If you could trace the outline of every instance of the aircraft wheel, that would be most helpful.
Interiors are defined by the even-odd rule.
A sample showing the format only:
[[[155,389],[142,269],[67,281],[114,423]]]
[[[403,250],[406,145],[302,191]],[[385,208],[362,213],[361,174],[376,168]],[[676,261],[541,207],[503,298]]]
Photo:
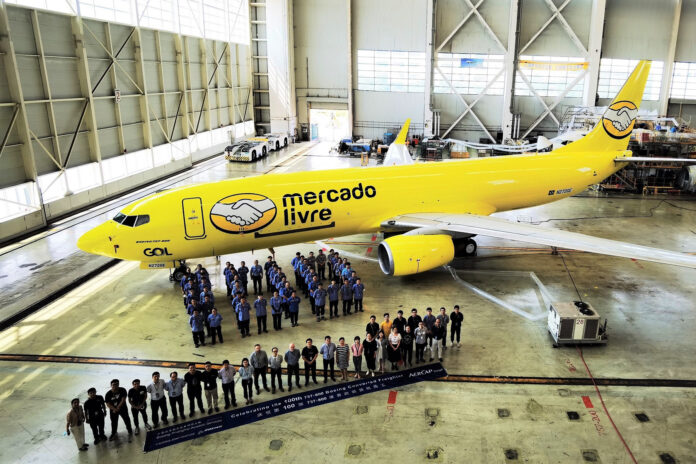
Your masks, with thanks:
[[[285,139],[284,137],[284,142],[283,146],[286,147],[287,147],[288,143],[288,141],[287,136]]]
[[[463,249],[465,257],[466,256],[475,256],[477,251],[477,242],[472,239],[467,239],[465,242]]]
[[[262,149],[262,156],[266,156],[267,152],[267,150],[265,146]]]
[[[176,268],[173,274],[174,281],[176,282],[180,282],[182,278],[183,278],[185,274],[186,268],[185,266],[181,266],[177,268]]]
[[[252,151],[251,156],[251,161],[253,162],[257,160],[256,152],[254,151]]]
[[[275,146],[275,150],[279,150],[280,146],[279,142],[277,141],[276,140]]]

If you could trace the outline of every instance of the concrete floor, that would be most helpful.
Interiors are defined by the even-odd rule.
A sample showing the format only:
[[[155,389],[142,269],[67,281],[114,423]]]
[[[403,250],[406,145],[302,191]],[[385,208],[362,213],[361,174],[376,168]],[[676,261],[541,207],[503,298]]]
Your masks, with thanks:
[[[410,462],[535,463],[632,462],[592,386],[500,384],[467,382],[431,382],[400,388],[394,409],[387,408],[388,392],[383,391],[285,415],[143,455],[144,433],[133,441],[107,442],[78,455],[72,438],[62,436],[65,414],[74,395],[85,400],[87,387],[95,386],[101,395],[115,376],[127,388],[133,378],[149,379],[153,367],[93,364],[23,363],[0,361],[0,462],[199,462],[223,455],[244,462],[366,462],[378,458]],[[318,324],[310,318],[308,303],[302,302],[299,326],[241,341],[226,302],[220,266],[213,258],[201,261],[213,275],[223,320],[224,344],[194,349],[178,290],[168,280],[166,271],[143,271],[134,263],[121,263],[0,334],[0,353],[205,362],[229,358],[234,364],[250,354],[256,341],[266,349],[312,338],[362,336],[369,315],[418,308],[460,305],[465,316],[461,349],[446,350],[444,365],[450,374],[466,375],[583,378],[589,377],[575,347],[552,349],[544,319],[531,321],[471,294],[444,269],[406,278],[388,278],[380,272],[367,248],[373,245],[371,235],[327,240],[331,246],[356,255],[351,259],[366,283],[365,313]],[[530,279],[505,275],[503,271],[533,271],[558,301],[578,299],[569,272],[583,298],[608,319],[609,343],[605,346],[583,348],[584,357],[594,378],[695,380],[696,271],[577,252],[565,252],[559,257],[540,247],[479,237],[479,257],[453,263],[461,278],[504,299],[525,305],[530,313],[541,311]],[[696,252],[696,207],[689,201],[623,197],[599,198],[587,195],[532,209],[502,214],[511,219],[519,218],[549,226],[676,250]],[[679,463],[696,462],[696,390],[684,387],[599,386],[600,392],[615,424],[638,463],[661,463],[660,454],[668,453]],[[360,164],[358,160],[325,155],[326,146],[320,146],[283,164],[273,172],[312,170]],[[276,249],[279,262],[288,264],[295,251],[317,250],[316,243]],[[238,164],[198,174],[198,181],[236,175]],[[221,257],[223,262],[265,260],[266,250]],[[641,424],[633,414],[643,411],[651,420]],[[270,449],[270,440],[282,440],[279,450]],[[578,421],[568,420],[567,411],[578,412]],[[490,275],[472,274],[471,270],[495,271]],[[588,396],[594,407],[586,408],[582,396]],[[263,392],[258,401],[271,397]],[[503,408],[510,414],[499,418]]]

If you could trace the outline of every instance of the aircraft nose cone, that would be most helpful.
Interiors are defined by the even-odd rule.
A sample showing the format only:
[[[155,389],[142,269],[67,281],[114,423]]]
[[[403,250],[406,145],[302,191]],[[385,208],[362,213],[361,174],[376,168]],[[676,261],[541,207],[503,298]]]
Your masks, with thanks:
[[[100,227],[85,232],[78,240],[77,243],[78,248],[85,252],[93,254],[106,255],[104,251],[105,243],[108,239],[106,235],[100,231]]]

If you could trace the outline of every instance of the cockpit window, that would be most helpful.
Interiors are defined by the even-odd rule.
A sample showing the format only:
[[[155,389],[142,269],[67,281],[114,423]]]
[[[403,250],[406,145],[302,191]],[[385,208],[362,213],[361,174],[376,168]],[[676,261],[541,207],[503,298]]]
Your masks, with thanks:
[[[116,222],[122,225],[129,227],[137,227],[149,223],[150,219],[149,215],[137,215],[129,216],[119,213],[112,219]]]
[[[149,215],[138,215],[135,223],[135,227],[137,227],[141,225],[146,224],[148,223],[150,219]]]
[[[137,216],[126,216],[126,217],[122,223],[122,225],[130,227],[134,227],[135,225],[136,220]]]

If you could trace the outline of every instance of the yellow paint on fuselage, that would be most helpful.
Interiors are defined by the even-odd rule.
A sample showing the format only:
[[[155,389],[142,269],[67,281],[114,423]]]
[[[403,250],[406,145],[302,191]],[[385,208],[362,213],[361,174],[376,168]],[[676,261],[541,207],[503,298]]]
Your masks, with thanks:
[[[412,213],[467,213],[485,215],[495,212],[534,206],[559,200],[600,182],[621,168],[613,159],[632,155],[626,149],[650,68],[650,62],[640,62],[597,126],[584,138],[546,154],[520,155],[412,165],[315,171],[308,182],[306,173],[276,174],[181,187],[149,196],[124,208],[121,212],[127,216],[149,215],[149,222],[133,227],[109,221],[91,230],[80,238],[77,246],[88,252],[129,260],[158,263],[259,249],[379,230],[381,223],[395,216]],[[293,206],[287,195],[296,194]],[[405,127],[398,139],[405,139]]]
[[[153,262],[203,257],[271,247],[338,236],[377,231],[384,220],[402,214],[425,212],[486,214],[549,203],[579,192],[616,172],[620,168],[613,160],[620,154],[603,152],[595,154],[544,154],[497,157],[438,163],[388,167],[354,168],[313,172],[313,181],[308,181],[305,173],[277,174],[188,186],[158,193],[134,203],[122,210],[125,215],[150,215],[150,222],[138,227],[129,227],[109,221],[90,232],[101,235],[101,240],[107,247],[102,253],[123,259]],[[260,231],[246,233],[227,233],[216,228],[211,222],[210,209],[220,200],[238,193],[252,193],[266,196],[276,204],[275,219]],[[201,198],[206,237],[199,239],[186,239],[184,232],[184,216],[181,202],[186,198]],[[356,189],[362,184],[363,198],[330,202],[327,196],[327,190]],[[311,205],[295,197],[295,207],[285,195],[297,193],[304,198],[307,192],[313,192],[318,199]],[[166,248],[166,255],[146,256],[147,248]],[[328,226],[333,222],[335,226],[302,232],[291,232],[302,228]],[[323,209],[330,210],[328,219],[321,220],[317,212]],[[374,187],[376,194],[371,198],[365,197],[365,188]],[[110,253],[112,245],[118,245],[117,253]],[[307,215],[306,222],[301,222],[300,215]],[[295,224],[290,220],[294,211]],[[567,193],[555,194],[559,190]]]

